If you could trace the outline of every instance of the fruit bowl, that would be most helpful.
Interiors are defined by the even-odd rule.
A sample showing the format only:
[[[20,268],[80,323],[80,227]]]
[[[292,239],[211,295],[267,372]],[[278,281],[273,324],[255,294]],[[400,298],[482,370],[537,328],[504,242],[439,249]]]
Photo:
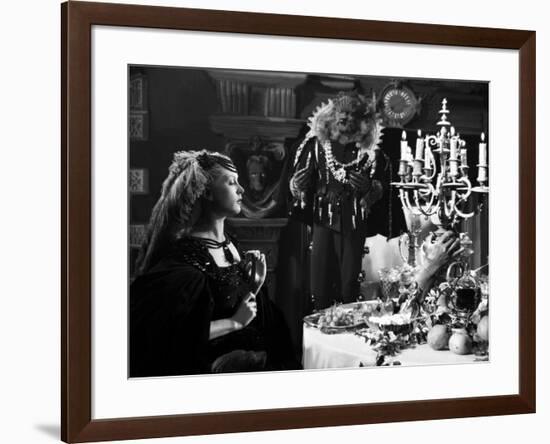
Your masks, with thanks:
[[[388,332],[390,331],[396,334],[410,334],[413,330],[413,323],[415,319],[413,319],[409,316],[399,313],[391,315],[387,314],[380,316],[370,316],[367,321],[369,325],[378,327],[380,330]]]

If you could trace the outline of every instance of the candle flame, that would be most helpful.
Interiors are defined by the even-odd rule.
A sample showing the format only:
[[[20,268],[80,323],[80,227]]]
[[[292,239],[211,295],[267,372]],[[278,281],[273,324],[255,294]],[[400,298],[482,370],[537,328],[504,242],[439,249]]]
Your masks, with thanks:
[[[484,142],[485,140],[485,134],[483,131],[481,134],[481,142]]]
[[[402,139],[404,142],[407,138],[406,136],[406,132],[404,129],[402,132]]]
[[[451,125],[450,132],[451,136],[454,136],[455,134],[455,128],[452,126]]]
[[[422,132],[420,131],[422,130],[418,129],[417,132],[418,137],[421,137]]]

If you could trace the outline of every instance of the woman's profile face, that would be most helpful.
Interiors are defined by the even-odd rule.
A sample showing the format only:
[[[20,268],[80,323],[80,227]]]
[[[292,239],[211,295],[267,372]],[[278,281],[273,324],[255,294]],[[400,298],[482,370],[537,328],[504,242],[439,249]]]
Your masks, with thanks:
[[[210,188],[210,195],[209,197],[212,203],[212,210],[223,216],[234,216],[240,213],[242,196],[244,190],[238,181],[238,174],[225,169],[221,169],[220,174],[217,175]]]

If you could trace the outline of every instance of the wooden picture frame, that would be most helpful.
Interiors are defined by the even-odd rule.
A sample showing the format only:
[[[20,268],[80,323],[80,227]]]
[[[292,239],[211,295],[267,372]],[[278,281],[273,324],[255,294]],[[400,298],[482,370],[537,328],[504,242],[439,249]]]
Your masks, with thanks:
[[[62,252],[61,357],[61,435],[65,442],[79,442],[315,427],[526,413],[535,412],[535,247],[535,38],[535,32],[527,31],[311,17],[83,2],[72,1],[61,5],[62,43],[62,81],[61,114],[62,153],[61,160],[62,181],[61,248]],[[91,132],[91,29],[92,25],[100,25],[317,38],[510,49],[519,51],[519,240],[519,394],[484,397],[310,407],[163,416],[119,418],[92,420],[92,333],[91,312],[92,260],[91,191],[92,173]]]

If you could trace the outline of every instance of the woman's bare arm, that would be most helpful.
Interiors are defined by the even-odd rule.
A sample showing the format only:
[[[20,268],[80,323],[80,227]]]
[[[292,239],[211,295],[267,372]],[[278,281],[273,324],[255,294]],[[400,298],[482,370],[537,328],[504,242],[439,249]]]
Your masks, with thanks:
[[[221,319],[210,322],[210,329],[209,340],[213,339],[244,328],[242,324],[230,318]]]
[[[246,326],[255,318],[257,309],[255,298],[255,294],[250,291],[240,304],[235,313],[231,318],[226,318],[213,321],[210,322],[210,330],[209,339],[213,339],[241,329]]]

